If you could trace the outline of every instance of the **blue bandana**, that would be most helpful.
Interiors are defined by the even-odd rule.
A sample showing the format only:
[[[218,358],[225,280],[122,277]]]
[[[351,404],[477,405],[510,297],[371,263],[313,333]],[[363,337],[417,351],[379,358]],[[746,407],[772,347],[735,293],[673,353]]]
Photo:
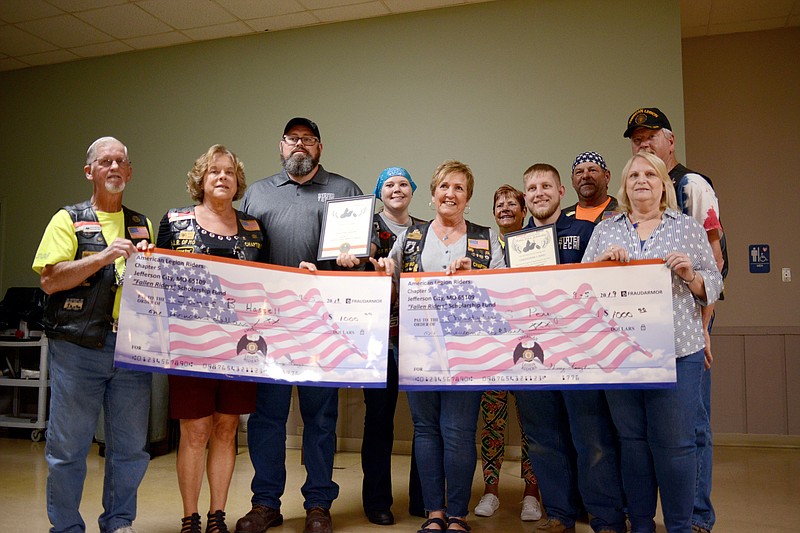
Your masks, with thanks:
[[[572,172],[574,172],[576,166],[583,163],[588,162],[592,162],[598,164],[603,170],[608,171],[607,166],[602,156],[596,152],[592,151],[588,151],[580,154],[576,157],[572,165]]]
[[[413,194],[417,187],[407,170],[401,167],[390,167],[383,170],[379,176],[373,194],[379,199],[381,199],[381,189],[387,180],[392,177],[401,176],[407,179],[411,187]]]

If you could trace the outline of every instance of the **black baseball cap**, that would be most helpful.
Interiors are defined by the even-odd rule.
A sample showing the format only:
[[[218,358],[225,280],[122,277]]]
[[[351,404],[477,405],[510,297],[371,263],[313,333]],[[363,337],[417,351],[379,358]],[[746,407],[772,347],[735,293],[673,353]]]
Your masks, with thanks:
[[[644,127],[650,129],[658,129],[665,128],[671,130],[671,125],[665,114],[657,108],[640,108],[633,112],[630,116],[627,122],[627,128],[624,133],[624,138],[630,138],[634,130],[640,127]]]
[[[301,125],[309,128],[320,141],[321,137],[318,127],[315,122],[314,122],[309,119],[301,117],[295,117],[288,121],[284,129],[284,136],[293,126]]]

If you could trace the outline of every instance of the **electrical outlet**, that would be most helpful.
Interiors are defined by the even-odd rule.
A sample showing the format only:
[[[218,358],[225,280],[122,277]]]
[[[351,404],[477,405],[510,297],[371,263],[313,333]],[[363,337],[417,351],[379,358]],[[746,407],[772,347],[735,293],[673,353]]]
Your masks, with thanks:
[[[782,282],[791,282],[791,269],[787,267],[783,267],[785,268],[782,268]]]

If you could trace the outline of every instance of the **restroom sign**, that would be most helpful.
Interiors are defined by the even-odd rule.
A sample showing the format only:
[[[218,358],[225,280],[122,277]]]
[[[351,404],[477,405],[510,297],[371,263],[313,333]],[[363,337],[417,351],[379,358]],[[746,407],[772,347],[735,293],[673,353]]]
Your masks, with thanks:
[[[749,246],[749,257],[750,273],[770,273],[770,256],[769,245],[765,244],[754,244]]]

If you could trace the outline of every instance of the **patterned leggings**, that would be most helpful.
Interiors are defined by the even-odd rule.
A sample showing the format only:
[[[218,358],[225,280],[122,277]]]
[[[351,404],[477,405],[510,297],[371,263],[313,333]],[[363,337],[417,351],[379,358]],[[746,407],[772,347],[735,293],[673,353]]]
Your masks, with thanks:
[[[482,397],[480,407],[483,423],[480,433],[481,454],[483,475],[485,484],[490,485],[498,484],[501,467],[504,459],[504,445],[505,431],[508,415],[508,391],[485,391]],[[521,446],[522,450],[521,475],[526,485],[537,485],[537,481],[533,471],[529,457],[527,439],[519,418],[519,414],[517,409],[517,418],[521,431]]]

